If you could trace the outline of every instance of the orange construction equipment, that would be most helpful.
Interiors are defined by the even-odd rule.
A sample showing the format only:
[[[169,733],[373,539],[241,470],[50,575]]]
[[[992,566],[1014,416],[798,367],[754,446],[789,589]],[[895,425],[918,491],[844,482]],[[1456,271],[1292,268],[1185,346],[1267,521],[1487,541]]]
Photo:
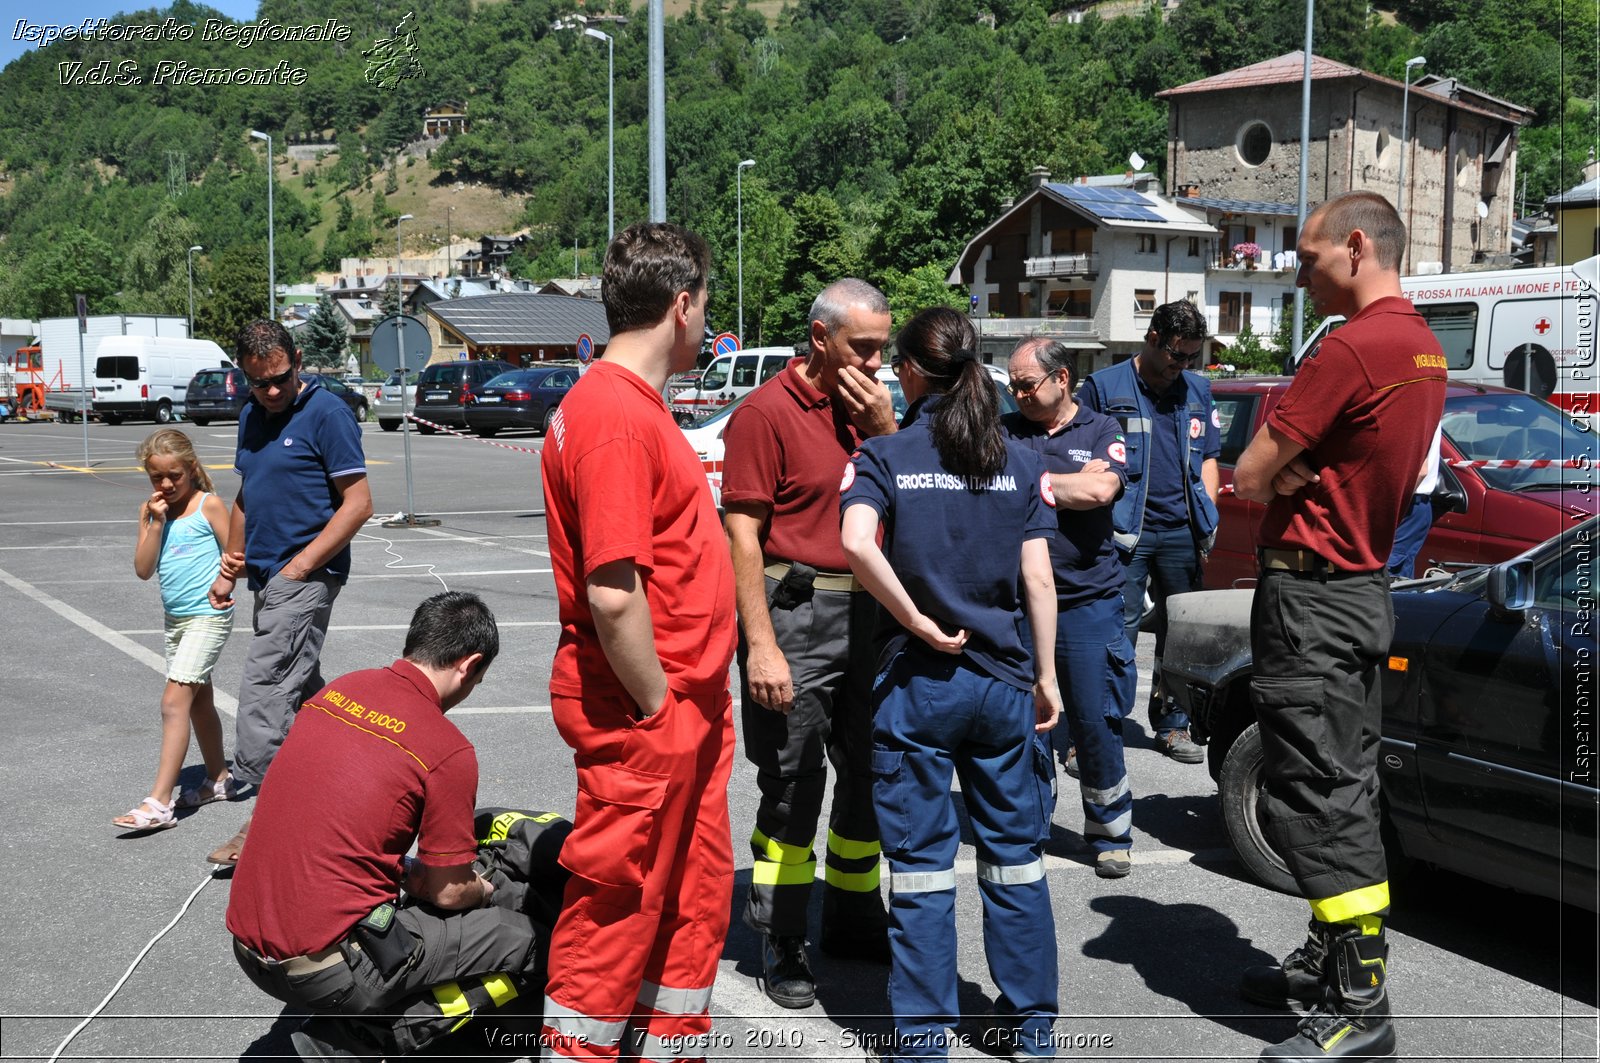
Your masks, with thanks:
[[[13,382],[16,404],[16,415],[21,416],[30,416],[44,410],[47,387],[44,377],[42,349],[40,345],[18,348],[12,360]]]

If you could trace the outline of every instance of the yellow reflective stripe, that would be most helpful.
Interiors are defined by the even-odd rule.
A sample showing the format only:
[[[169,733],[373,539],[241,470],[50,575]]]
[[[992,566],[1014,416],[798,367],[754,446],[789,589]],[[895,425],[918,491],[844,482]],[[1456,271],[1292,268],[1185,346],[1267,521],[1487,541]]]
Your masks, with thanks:
[[[470,1012],[451,1026],[448,1033],[453,1034],[459,1030],[465,1025],[472,1020],[473,1016]]]
[[[1331,897],[1309,900],[1313,916],[1318,921],[1331,924],[1340,923],[1354,923],[1358,917],[1383,911],[1390,906],[1389,885],[1387,881]]]
[[[768,861],[784,864],[797,864],[814,860],[812,849],[815,840],[809,841],[803,846],[786,843],[769,838],[757,828],[752,834],[751,842],[753,847],[763,853]]]
[[[825,881],[829,885],[842,890],[853,892],[877,892],[880,884],[880,869],[876,864],[869,871],[853,873],[841,871],[831,866],[825,866]]]
[[[1321,1046],[1325,1054],[1328,1053],[1355,1028],[1347,1022],[1345,1025],[1324,1044]]]
[[[483,976],[482,982],[494,1004],[499,1007],[514,999],[518,996],[518,990],[506,974],[498,972]]]
[[[443,1015],[450,1016],[468,1013],[470,1009],[466,995],[457,982],[451,981],[433,987],[432,993]]]
[[[828,833],[828,851],[845,859],[862,859],[881,855],[881,843],[877,841],[858,841],[842,837],[830,829]]]
[[[494,818],[491,823],[487,837],[479,840],[484,843],[506,839],[512,826],[518,821],[532,818],[524,813],[513,811],[508,811]]]
[[[754,884],[773,886],[806,884],[815,878],[815,859],[800,864],[787,864],[768,861],[759,861],[754,864],[752,870],[752,880]]]

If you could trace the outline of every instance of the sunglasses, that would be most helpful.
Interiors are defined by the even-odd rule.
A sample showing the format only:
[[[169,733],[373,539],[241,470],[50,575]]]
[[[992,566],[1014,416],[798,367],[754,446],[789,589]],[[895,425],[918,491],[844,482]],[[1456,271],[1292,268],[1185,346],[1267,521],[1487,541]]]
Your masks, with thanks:
[[[1178,351],[1167,345],[1163,345],[1159,348],[1177,363],[1190,363],[1195,361],[1200,357],[1201,351],[1196,351],[1188,354]]]
[[[294,366],[279,374],[270,377],[257,379],[246,375],[247,384],[252,389],[265,390],[277,387],[282,387],[287,384],[295,372]]]

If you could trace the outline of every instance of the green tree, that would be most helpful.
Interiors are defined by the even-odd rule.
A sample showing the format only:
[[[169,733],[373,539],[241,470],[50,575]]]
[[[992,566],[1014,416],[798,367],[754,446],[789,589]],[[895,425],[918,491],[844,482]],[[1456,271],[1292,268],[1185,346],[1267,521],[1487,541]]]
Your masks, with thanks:
[[[15,278],[6,289],[11,303],[7,311],[31,318],[75,315],[75,294],[86,294],[92,313],[117,307],[112,297],[117,288],[114,278],[117,274],[111,247],[88,230],[73,228],[55,240],[39,244],[24,255]]]
[[[322,368],[338,368],[343,366],[348,343],[348,336],[341,317],[328,296],[324,296],[320,300],[300,334],[299,340],[307,366]]]
[[[947,268],[935,263],[929,263],[905,272],[891,268],[884,272],[881,286],[889,300],[894,329],[898,330],[916,312],[933,306],[945,306],[965,312],[970,304],[967,290],[963,287],[950,286],[946,281]]]
[[[268,308],[266,254],[265,245],[237,244],[213,258],[204,299],[196,292],[196,335],[215,340],[225,348],[230,348],[237,333],[246,323],[266,317]]]
[[[1255,334],[1250,324],[1246,323],[1237,335],[1234,343],[1222,354],[1227,363],[1233,365],[1237,372],[1251,374],[1276,373],[1281,370],[1281,356],[1271,346],[1264,344],[1259,336]]]

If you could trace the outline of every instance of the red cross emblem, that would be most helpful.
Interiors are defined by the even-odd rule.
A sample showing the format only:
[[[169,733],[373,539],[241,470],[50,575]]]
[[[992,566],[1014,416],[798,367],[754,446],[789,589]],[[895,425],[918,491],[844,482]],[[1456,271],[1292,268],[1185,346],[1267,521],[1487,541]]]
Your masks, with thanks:
[[[1546,318],[1542,318],[1534,324],[1535,330],[1542,336],[1552,327],[1551,322]]]

